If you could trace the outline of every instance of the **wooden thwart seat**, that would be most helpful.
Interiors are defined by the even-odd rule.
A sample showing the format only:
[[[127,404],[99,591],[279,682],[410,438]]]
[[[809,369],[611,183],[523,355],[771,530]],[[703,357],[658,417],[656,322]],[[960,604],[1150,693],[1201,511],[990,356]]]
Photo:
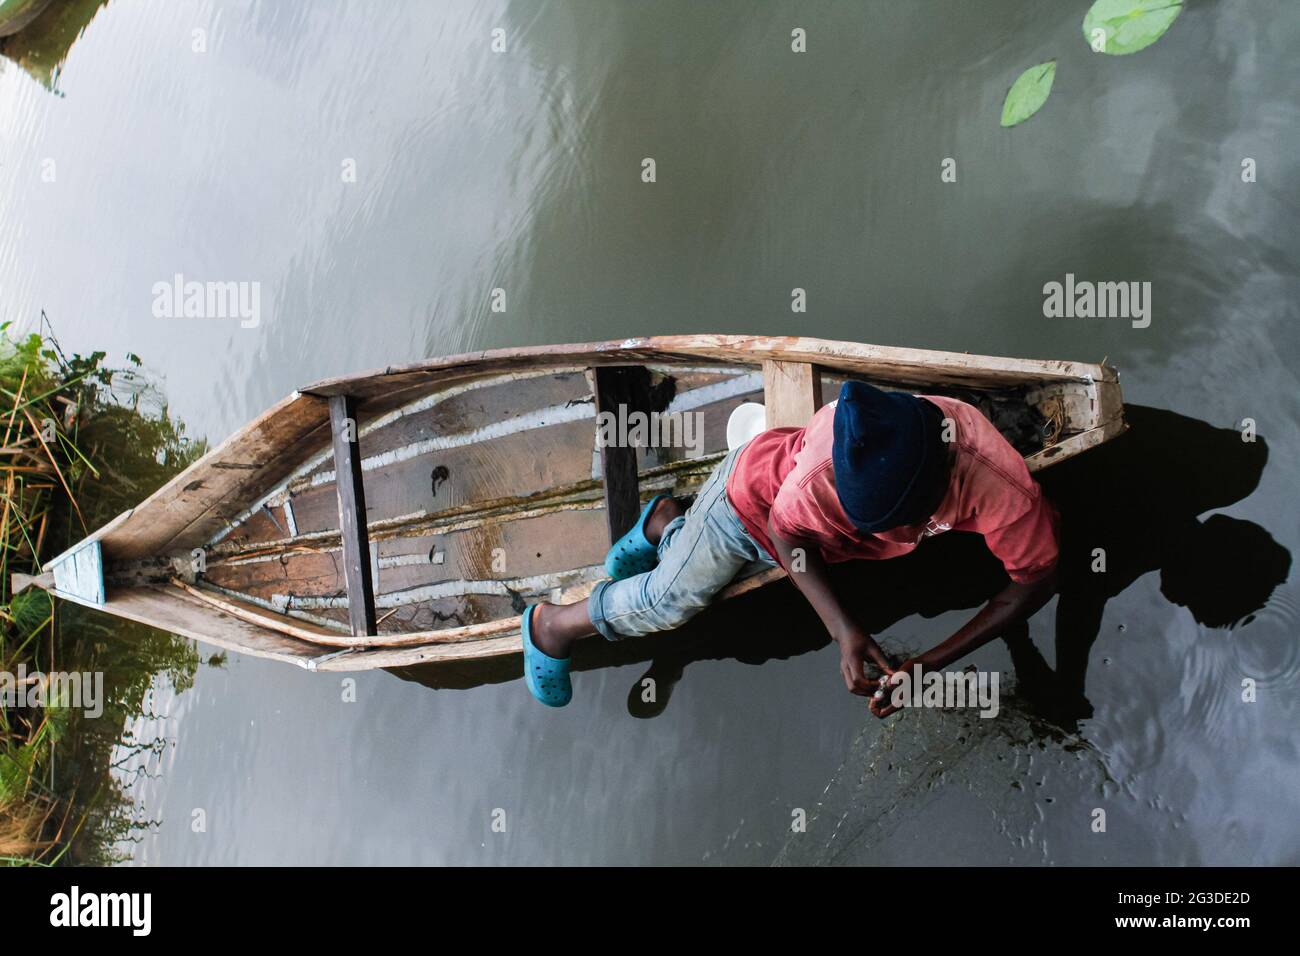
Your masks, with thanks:
[[[822,404],[820,372],[812,363],[771,360],[763,362],[763,372],[767,428],[786,427],[805,427]]]
[[[822,404],[820,370],[809,362],[770,360],[763,362],[766,427],[805,427]],[[636,448],[624,443],[611,444],[599,441],[606,516],[611,545],[634,525],[640,511]],[[638,411],[648,412],[649,374],[643,366],[604,366],[591,369],[596,414],[609,413],[621,420],[620,409],[627,413]]]
[[[640,509],[636,448],[626,443],[609,444],[599,440],[607,527],[611,545],[636,524]],[[597,415],[607,412],[618,418],[620,406],[630,412],[640,407],[638,399],[648,381],[648,371],[642,366],[609,366],[594,368],[593,373],[595,406]]]
[[[334,395],[329,398],[332,441],[341,538],[350,623],[354,636],[370,635],[376,633],[376,617],[361,461],[359,449],[355,399],[347,395]]]

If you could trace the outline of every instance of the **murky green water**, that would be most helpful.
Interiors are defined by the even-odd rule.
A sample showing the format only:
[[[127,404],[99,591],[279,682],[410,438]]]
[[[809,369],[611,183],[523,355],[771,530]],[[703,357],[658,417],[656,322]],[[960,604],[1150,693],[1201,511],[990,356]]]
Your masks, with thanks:
[[[132,789],[153,828],[133,852],[139,863],[805,862],[1296,863],[1300,655],[1293,579],[1245,626],[1220,628],[1205,604],[1231,606],[1297,545],[1300,154],[1300,11],[1288,0],[1194,2],[1155,46],[1128,58],[1092,55],[1079,30],[1087,2],[731,3],[203,3],[114,0],[95,14],[50,90],[11,63],[0,74],[0,318],[29,328],[45,309],[66,347],[142,355],[191,431],[217,440],[297,386],[333,374],[467,349],[684,331],[786,333],[997,354],[1108,361],[1121,369],[1127,400],[1152,408],[1140,447],[1057,480],[1113,553],[1105,587],[1082,578],[1062,612],[1067,657],[1096,632],[1084,691],[1092,711],[1063,736],[1015,703],[1002,722],[902,720],[887,735],[841,687],[834,653],[783,591],[577,676],[575,705],[555,714],[532,703],[509,664],[450,675],[359,675],[356,703],[343,703],[339,680],[247,658],[200,669],[192,690],[159,694],[157,720],[134,730],[173,741]],[[878,581],[870,602],[898,646],[938,640],[964,619],[946,592],[967,567],[952,559],[919,576],[909,605]],[[175,276],[262,283],[260,324],[154,319],[151,287]],[[1152,322],[1043,318],[1043,286],[1065,277],[1152,282]],[[1056,57],[1056,84],[1043,112],[1011,131],[997,125],[1004,93],[1023,68]],[[658,675],[683,674],[654,720],[631,716],[627,696],[654,657]],[[1033,645],[1056,664],[1052,607],[1032,622]],[[1251,417],[1268,446],[1244,447],[1230,428]],[[974,656],[981,667],[1012,669],[1000,642]],[[789,839],[796,807],[812,815],[808,834]],[[1242,677],[1258,680],[1258,702],[1240,702]],[[790,313],[794,287],[807,289],[808,314]],[[491,289],[506,289],[508,312],[490,312]],[[790,51],[793,28],[807,30],[807,53]],[[1108,832],[1091,832],[1096,807],[1108,809]],[[1045,666],[1021,646],[1019,672]],[[657,182],[640,181],[644,158],[655,159]],[[940,181],[946,158],[956,160],[957,182]],[[1198,528],[1209,512],[1237,520]]]

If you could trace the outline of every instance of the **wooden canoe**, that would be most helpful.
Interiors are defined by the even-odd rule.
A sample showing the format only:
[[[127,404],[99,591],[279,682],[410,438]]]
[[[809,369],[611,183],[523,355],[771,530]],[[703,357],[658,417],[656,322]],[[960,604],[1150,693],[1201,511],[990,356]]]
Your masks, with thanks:
[[[49,563],[37,583],[59,596],[227,649],[323,671],[351,671],[505,655],[518,651],[518,615],[525,603],[541,599],[577,601],[601,578],[604,551],[648,497],[663,490],[689,495],[725,452],[726,418],[743,401],[765,402],[769,426],[802,424],[848,377],[915,392],[952,395],[977,405],[1023,454],[1034,472],[1117,436],[1125,428],[1117,373],[1102,365],[980,356],[793,337],[682,335],[471,353],[318,382],[277,403],[144,501]],[[618,408],[692,417],[699,429],[692,447],[599,448],[595,416]],[[738,580],[722,596],[734,596],[780,578],[779,569]]]

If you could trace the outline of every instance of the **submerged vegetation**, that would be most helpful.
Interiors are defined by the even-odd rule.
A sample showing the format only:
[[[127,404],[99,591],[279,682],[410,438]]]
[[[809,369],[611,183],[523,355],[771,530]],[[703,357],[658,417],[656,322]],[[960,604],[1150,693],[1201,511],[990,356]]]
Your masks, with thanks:
[[[63,861],[110,862],[142,825],[113,771],[142,748],[157,750],[163,743],[123,737],[125,727],[150,714],[154,678],[162,673],[178,691],[190,685],[198,655],[185,640],[75,607],[55,607],[47,592],[33,586],[14,592],[13,575],[37,575],[41,564],[150,493],[206,450],[203,443],[187,439],[144,376],[137,357],[124,370],[104,367],[104,353],[66,357],[51,335],[14,336],[7,326],[0,326],[0,471],[0,674],[48,693],[40,706],[27,706],[11,694],[0,695],[0,863],[47,865]],[[104,674],[102,712],[90,716],[49,691],[52,672]]]

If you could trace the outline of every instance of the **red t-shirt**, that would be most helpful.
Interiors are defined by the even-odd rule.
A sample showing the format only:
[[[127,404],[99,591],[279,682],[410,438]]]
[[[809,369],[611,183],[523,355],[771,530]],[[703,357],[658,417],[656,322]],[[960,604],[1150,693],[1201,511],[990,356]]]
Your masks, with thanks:
[[[898,557],[913,550],[925,537],[951,530],[980,532],[1013,581],[1028,582],[1042,576],[1055,564],[1059,551],[1059,516],[1025,466],[1024,460],[977,408],[958,400],[939,396],[920,396],[937,405],[951,424],[953,451],[948,488],[930,522],[871,534],[859,531],[842,510],[834,486],[832,461],[834,402],[820,409],[806,428],[771,428],[752,439],[740,455],[727,483],[727,495],[745,529],[775,559],[776,553],[767,531],[769,515],[773,526],[783,537],[806,539],[816,544],[827,562]]]

